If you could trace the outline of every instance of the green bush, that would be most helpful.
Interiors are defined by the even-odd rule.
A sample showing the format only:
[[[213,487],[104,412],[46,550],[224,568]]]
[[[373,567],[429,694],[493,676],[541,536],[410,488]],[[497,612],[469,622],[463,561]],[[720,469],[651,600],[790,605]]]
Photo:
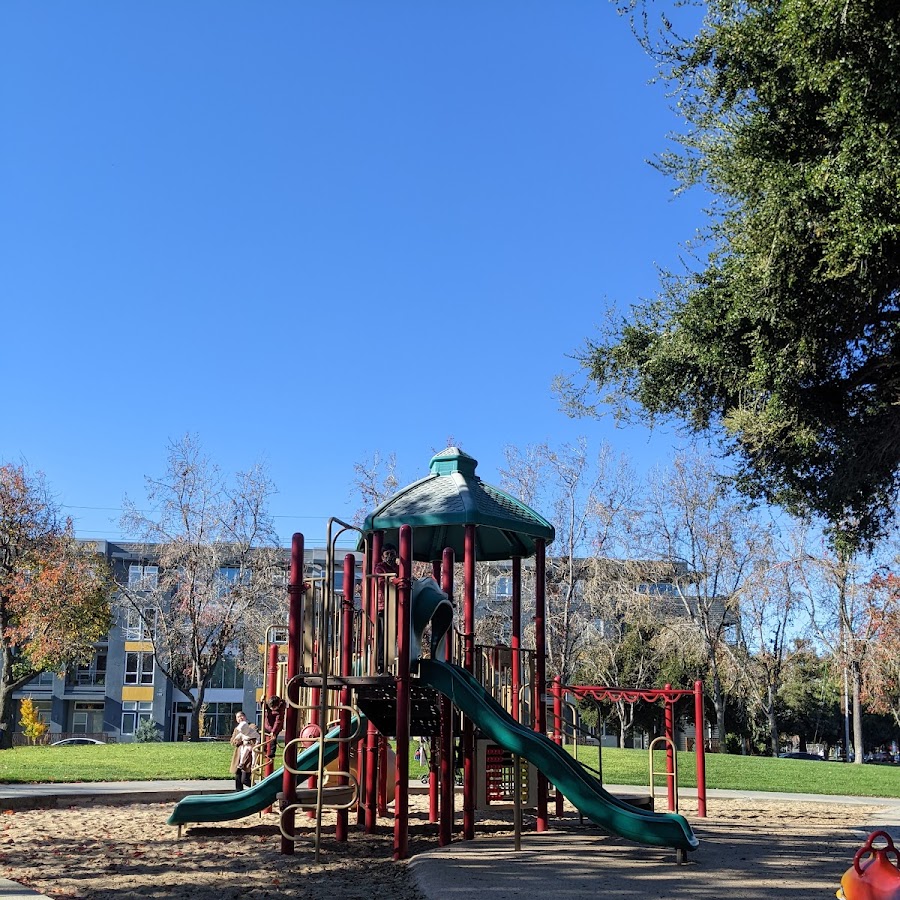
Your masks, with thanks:
[[[142,719],[139,723],[134,734],[134,741],[137,743],[150,743],[162,741],[162,731],[160,727],[154,720],[148,719]]]

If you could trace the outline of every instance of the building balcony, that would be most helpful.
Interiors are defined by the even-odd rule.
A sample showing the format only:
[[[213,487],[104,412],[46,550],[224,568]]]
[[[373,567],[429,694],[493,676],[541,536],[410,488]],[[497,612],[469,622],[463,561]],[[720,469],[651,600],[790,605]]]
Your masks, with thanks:
[[[71,673],[66,677],[65,686],[66,691],[89,689],[95,688],[101,690],[105,689],[106,681],[106,674],[102,672],[94,672],[80,671],[75,673]]]

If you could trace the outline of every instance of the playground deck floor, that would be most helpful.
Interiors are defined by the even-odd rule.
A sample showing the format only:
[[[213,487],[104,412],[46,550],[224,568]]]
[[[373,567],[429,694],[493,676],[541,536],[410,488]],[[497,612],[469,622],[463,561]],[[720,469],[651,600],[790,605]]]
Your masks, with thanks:
[[[476,840],[416,853],[393,895],[433,900],[484,895],[485,900],[502,900],[550,894],[555,898],[641,898],[709,900],[736,896],[741,900],[831,897],[866,835],[879,827],[900,841],[900,800],[710,790],[708,819],[694,817],[690,792],[683,796],[684,808],[702,844],[683,865],[676,865],[674,850],[638,846],[580,821],[571,809],[544,834],[524,833],[518,852],[508,828],[499,822],[477,833]],[[33,844],[54,853],[54,842],[75,841],[90,858],[88,843],[93,828],[102,826],[106,836],[97,845],[105,859],[87,861],[73,875],[86,880],[86,870],[106,866],[115,871],[116,816],[137,815],[133,812],[116,813],[112,806],[126,802],[147,804],[147,814],[189,793],[227,791],[230,782],[132,782],[111,784],[91,783],[72,785],[0,785],[0,811],[10,811],[7,828],[18,812],[43,809],[49,818],[55,810],[82,811],[41,821],[36,830],[47,829],[47,822],[59,822],[60,833],[32,833]],[[254,846],[278,844],[271,825],[244,824],[224,832],[217,826],[191,839],[213,866],[206,885],[184,885],[188,896],[200,900],[208,896],[228,897],[238,866],[254,881]],[[50,895],[106,897],[102,887],[68,892],[61,881],[53,885],[14,865],[0,872],[38,885]],[[135,884],[127,896],[177,896],[180,879],[175,876],[168,891],[164,882],[173,875],[162,867],[144,889]],[[0,880],[0,900],[33,900],[41,896],[16,882]],[[341,897],[371,897],[378,891],[367,886],[365,863],[358,884],[332,894]],[[246,842],[216,869],[215,849],[242,838]],[[296,896],[282,874],[281,885],[266,884],[266,897]],[[171,833],[161,825],[155,854],[173,852]],[[396,867],[380,865],[378,878],[390,877]],[[414,840],[414,853],[422,846]]]

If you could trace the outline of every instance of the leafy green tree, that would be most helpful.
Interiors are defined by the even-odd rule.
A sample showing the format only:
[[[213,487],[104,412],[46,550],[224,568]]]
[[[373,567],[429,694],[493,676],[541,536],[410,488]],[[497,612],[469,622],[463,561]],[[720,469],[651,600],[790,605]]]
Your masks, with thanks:
[[[843,733],[841,710],[840,662],[831,656],[820,656],[809,642],[800,640],[786,659],[782,684],[779,691],[780,711],[779,720],[782,736],[798,736],[800,749],[805,751],[807,742],[823,743],[832,746],[842,739]]]
[[[74,539],[71,523],[61,517],[43,475],[13,463],[0,465],[0,749],[10,748],[15,712],[12,694],[43,671],[56,671],[91,660],[95,643],[105,638],[110,626],[109,600],[111,591],[110,576],[104,560]]]
[[[664,15],[661,33],[653,30],[646,0],[619,0],[657,61],[687,126],[673,150],[659,157],[658,166],[675,180],[679,190],[700,185],[711,194],[709,227],[695,265],[683,274],[666,273],[658,297],[635,306],[627,317],[613,322],[582,349],[587,382],[560,385],[573,408],[597,412],[609,403],[623,416],[675,418],[697,433],[715,433],[733,458],[742,489],[794,511],[819,515],[828,523],[835,543],[853,549],[872,544],[893,517],[900,478],[900,422],[895,411],[900,379],[900,209],[900,18],[892,4],[877,0],[708,0],[704,22],[695,36],[681,39]]]

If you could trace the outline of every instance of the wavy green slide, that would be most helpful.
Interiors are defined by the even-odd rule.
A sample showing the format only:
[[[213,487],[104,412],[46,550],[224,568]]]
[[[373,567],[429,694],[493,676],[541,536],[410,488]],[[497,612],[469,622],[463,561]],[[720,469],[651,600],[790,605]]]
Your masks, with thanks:
[[[552,740],[518,723],[484,689],[468,672],[458,666],[433,659],[426,659],[412,665],[421,680],[446,696],[474,722],[490,739],[507,750],[532,762],[575,806],[596,823],[623,837],[645,844],[688,850],[696,849],[699,842],[685,818],[677,814],[663,814],[641,810],[620,800],[605,790],[599,781]]]
[[[283,767],[250,788],[245,790],[219,794],[186,796],[178,803],[168,819],[166,824],[177,825],[192,823],[229,821],[256,813],[274,804],[283,784]],[[299,754],[296,769],[308,770],[316,767],[318,759],[318,744],[314,744]],[[340,743],[329,739],[339,736],[339,727],[327,733],[324,745],[324,761],[326,765],[336,759]],[[351,719],[351,728],[362,728],[366,723],[365,718],[361,716]]]

